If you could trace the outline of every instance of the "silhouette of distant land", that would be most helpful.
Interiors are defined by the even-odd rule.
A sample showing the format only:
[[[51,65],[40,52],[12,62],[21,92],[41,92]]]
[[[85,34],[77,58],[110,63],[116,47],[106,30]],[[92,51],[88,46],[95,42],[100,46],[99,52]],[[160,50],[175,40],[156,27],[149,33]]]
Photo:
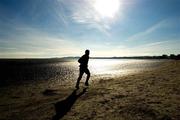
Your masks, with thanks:
[[[169,56],[165,54],[164,54],[160,56],[130,56],[116,57],[117,56],[113,57],[90,57],[90,59],[169,59],[180,60],[180,54],[174,55],[176,54],[170,54]],[[77,59],[80,57],[75,56],[77,57],[62,57],[65,59]]]
[[[64,115],[66,115],[69,110],[70,112],[70,110],[75,102],[76,102],[77,99],[85,93],[87,88],[84,88],[83,91],[78,94],[77,93],[77,89],[76,89],[64,100],[60,101],[56,103],[55,103],[54,107],[55,106],[56,115],[53,116],[52,120],[57,120],[61,119]]]
[[[77,59],[81,57],[77,56],[69,56],[67,57],[61,57],[45,58],[0,58],[0,63],[4,62],[5,63],[9,63],[13,62],[17,64],[21,63],[30,64],[48,63],[58,62],[63,61],[61,62],[71,61],[73,59]],[[118,57],[120,56],[108,57],[90,57],[90,59],[169,59],[180,60],[180,54],[172,54],[168,55],[164,54],[163,55],[157,56],[124,56]]]

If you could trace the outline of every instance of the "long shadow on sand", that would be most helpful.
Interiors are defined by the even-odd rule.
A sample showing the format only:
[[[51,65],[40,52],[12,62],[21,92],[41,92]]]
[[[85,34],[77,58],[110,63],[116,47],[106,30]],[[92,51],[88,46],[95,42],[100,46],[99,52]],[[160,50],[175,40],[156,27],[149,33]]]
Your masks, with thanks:
[[[69,109],[71,109],[73,105],[79,97],[85,93],[87,88],[84,88],[83,91],[78,94],[77,93],[76,94],[77,90],[76,88],[65,100],[60,101],[56,103],[55,103],[54,107],[55,106],[56,115],[53,116],[52,120],[57,120],[61,119],[64,115],[66,115],[67,112],[71,110]]]

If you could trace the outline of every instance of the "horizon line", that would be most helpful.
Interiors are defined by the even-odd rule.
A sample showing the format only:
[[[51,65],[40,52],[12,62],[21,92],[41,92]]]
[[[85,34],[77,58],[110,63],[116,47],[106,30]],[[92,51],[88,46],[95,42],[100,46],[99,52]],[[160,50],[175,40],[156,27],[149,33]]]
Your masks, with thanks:
[[[90,59],[106,58],[108,59],[109,57],[109,59],[112,58],[118,58],[116,59],[121,58],[137,58],[150,57],[148,58],[153,57],[162,57],[164,55],[168,57],[170,57],[172,55],[179,56],[180,54],[163,54],[161,55],[146,55],[142,56],[144,55],[136,56],[104,56],[90,57]],[[17,58],[19,57],[15,58],[7,58],[9,57],[5,58],[0,58],[1,59],[61,59],[74,58],[78,58],[81,56],[67,56],[63,57],[29,57],[25,58],[21,57]]]

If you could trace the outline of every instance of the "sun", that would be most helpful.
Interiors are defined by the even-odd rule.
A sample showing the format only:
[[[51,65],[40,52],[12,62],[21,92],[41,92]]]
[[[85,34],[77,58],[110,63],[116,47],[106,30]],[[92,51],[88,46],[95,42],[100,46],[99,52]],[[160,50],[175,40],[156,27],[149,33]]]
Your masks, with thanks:
[[[120,1],[118,0],[95,0],[94,3],[93,8],[94,6],[94,8],[101,17],[103,17],[114,18],[119,9],[120,5]]]

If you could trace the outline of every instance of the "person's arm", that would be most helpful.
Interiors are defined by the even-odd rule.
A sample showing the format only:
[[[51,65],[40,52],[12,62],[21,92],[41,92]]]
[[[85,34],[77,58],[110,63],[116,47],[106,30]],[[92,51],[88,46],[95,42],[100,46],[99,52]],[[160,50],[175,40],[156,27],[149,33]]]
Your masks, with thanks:
[[[83,56],[79,58],[78,61],[80,63],[82,63],[82,58]]]

